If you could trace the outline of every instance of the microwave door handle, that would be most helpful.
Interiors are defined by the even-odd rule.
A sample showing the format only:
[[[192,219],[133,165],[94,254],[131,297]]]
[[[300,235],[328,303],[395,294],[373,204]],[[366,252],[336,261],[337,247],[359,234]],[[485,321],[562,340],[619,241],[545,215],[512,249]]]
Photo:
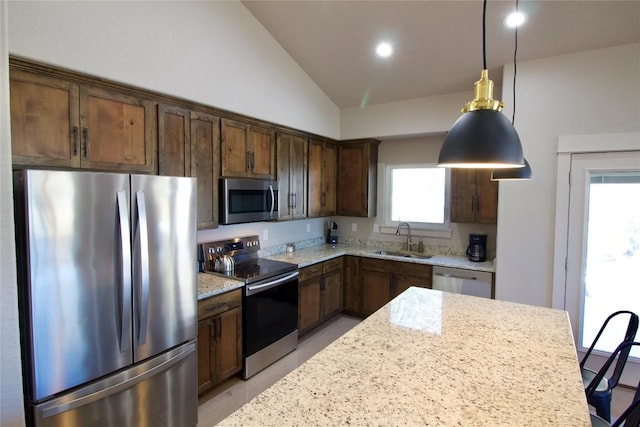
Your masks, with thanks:
[[[271,200],[270,217],[274,216],[273,215],[273,214],[275,206],[275,196],[273,188],[273,187],[270,183],[269,188],[271,196]]]

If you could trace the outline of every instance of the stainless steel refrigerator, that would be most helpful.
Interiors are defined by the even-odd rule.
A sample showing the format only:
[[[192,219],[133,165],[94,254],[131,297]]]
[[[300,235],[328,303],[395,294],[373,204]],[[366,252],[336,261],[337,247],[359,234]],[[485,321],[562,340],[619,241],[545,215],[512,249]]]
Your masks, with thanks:
[[[197,422],[197,368],[196,347],[197,315],[196,179],[109,173],[28,170],[14,172],[14,185],[19,297],[26,411],[30,426],[195,426]]]

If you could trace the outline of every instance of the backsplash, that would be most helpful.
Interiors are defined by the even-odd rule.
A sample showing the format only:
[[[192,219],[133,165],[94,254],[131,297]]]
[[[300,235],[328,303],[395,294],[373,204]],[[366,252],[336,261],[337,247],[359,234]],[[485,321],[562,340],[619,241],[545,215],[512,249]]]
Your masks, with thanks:
[[[287,243],[268,247],[263,247],[261,242],[261,249],[258,256],[265,257],[281,254],[285,252],[286,250]],[[323,237],[314,238],[300,241],[287,242],[295,244],[295,250],[299,250],[310,247],[321,245],[325,243],[325,238]]]
[[[405,250],[405,241],[388,241],[369,239],[362,239],[345,237],[347,238],[339,238],[339,243],[351,245],[365,246],[377,248],[389,251],[400,251]],[[432,245],[424,244],[424,254],[435,255],[460,256],[465,256],[465,250],[456,247],[437,245]]]

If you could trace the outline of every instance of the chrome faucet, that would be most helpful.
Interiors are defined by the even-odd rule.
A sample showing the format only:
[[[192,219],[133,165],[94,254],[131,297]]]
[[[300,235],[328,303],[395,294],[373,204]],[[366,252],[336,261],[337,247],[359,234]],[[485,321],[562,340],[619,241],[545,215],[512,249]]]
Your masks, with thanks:
[[[411,250],[411,244],[412,246],[411,237],[411,228],[409,223],[407,222],[400,222],[396,231],[395,235],[400,235],[401,228],[406,225],[407,231],[407,235],[406,250],[409,251]]]

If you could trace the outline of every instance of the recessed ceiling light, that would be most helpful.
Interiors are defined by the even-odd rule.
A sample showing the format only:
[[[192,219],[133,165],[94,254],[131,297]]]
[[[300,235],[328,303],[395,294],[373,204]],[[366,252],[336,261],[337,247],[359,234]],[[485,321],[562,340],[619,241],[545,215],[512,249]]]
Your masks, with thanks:
[[[393,52],[393,48],[390,44],[386,42],[382,42],[377,45],[376,50],[376,54],[381,57],[385,58],[391,56]]]
[[[526,17],[523,13],[519,12],[513,12],[506,17],[504,22],[507,27],[515,28],[520,26],[526,21]]]

